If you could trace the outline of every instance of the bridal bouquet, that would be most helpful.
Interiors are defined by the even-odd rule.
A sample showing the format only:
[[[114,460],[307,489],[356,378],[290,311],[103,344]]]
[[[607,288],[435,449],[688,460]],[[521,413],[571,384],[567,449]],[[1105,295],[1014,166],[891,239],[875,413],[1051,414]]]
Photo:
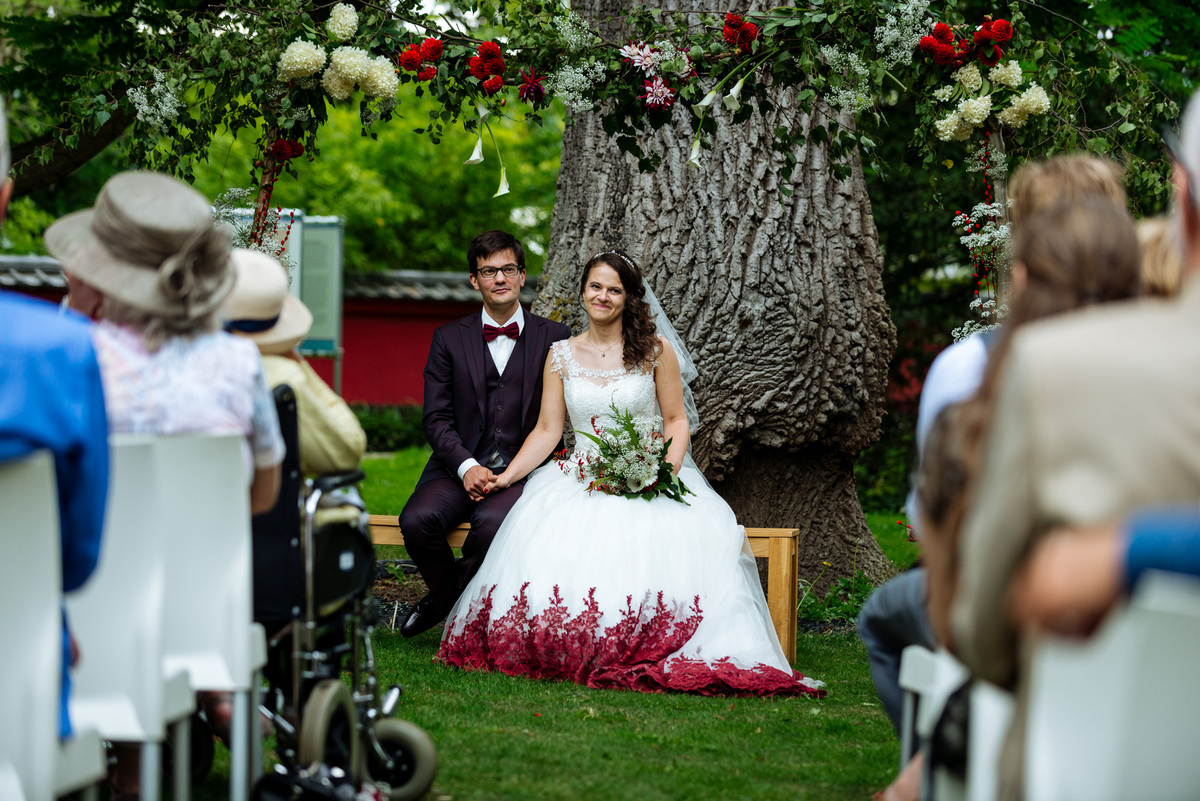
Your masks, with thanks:
[[[597,490],[606,494],[650,500],[661,494],[689,506],[684,495],[695,495],[673,472],[671,463],[666,458],[671,442],[658,430],[662,423],[661,417],[636,419],[627,411],[622,411],[613,406],[615,425],[605,428],[596,426],[596,418],[592,418],[593,433],[575,431],[597,443],[599,454],[581,456],[572,470],[590,493]]]

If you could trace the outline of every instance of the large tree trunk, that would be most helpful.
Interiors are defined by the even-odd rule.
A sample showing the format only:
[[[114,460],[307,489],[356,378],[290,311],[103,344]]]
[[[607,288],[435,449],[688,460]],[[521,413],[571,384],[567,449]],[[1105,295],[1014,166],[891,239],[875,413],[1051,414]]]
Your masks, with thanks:
[[[801,529],[801,578],[816,579],[827,561],[831,566],[821,583],[859,568],[881,577],[889,564],[869,532],[855,492],[853,466],[858,453],[876,438],[882,416],[887,367],[896,340],[883,295],[877,236],[860,167],[856,160],[849,180],[834,180],[826,148],[814,142],[800,149],[792,178],[793,198],[781,204],[780,154],[770,151],[774,126],[808,129],[825,120],[798,111],[793,92],[779,92],[776,111],[737,127],[720,122],[713,149],[702,153],[703,170],[686,167],[691,137],[683,108],[676,109],[676,121],[642,143],[664,153],[662,166],[655,174],[639,174],[635,160],[619,152],[593,112],[568,119],[542,292],[533,309],[583,328],[578,302],[579,271],[591,254],[615,246],[639,259],[650,283],[694,356],[701,376],[693,383],[702,425],[693,435],[695,460],[745,525]],[[589,0],[572,7],[594,20],[620,11],[617,0]]]

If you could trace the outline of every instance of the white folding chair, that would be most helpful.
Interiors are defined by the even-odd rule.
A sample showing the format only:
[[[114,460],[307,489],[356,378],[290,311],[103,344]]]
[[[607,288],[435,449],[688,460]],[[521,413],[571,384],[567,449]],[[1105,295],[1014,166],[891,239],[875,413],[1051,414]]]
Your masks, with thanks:
[[[0,465],[0,608],[0,643],[4,643],[4,658],[0,660],[0,747],[0,796],[31,801],[48,801],[53,798],[53,774],[57,744],[62,648],[60,538],[57,494],[53,461],[48,451]]]
[[[266,661],[265,633],[260,625],[253,623],[252,556],[248,482],[243,454],[244,440],[240,435],[162,437],[155,442],[159,479],[158,492],[166,515],[163,526],[167,587],[164,610],[166,629],[166,666],[186,670],[195,689],[234,693],[234,712],[231,730],[231,801],[245,801],[252,780],[250,762],[258,750],[251,742],[261,743],[256,715],[259,672]]]
[[[164,666],[163,605],[165,575],[162,541],[163,515],[158,499],[157,467],[152,436],[114,435],[110,439],[110,478],[109,497],[99,565],[89,582],[67,599],[68,615],[82,655],[74,674],[70,708],[73,724],[94,727],[106,740],[141,742],[141,795],[149,801],[159,798],[161,751],[168,723],[175,725],[175,800],[188,798],[189,717],[196,705],[185,670]]]
[[[1032,660],[1030,705],[1027,724],[1025,793],[1028,801],[1088,799],[1094,801],[1195,799],[1200,791],[1200,761],[1196,753],[1200,738],[1200,686],[1197,682],[1197,666],[1200,662],[1200,582],[1187,577],[1160,573],[1145,575],[1128,605],[1114,612],[1092,639],[1082,642],[1047,637],[1036,646]]]
[[[943,650],[932,652],[922,646],[910,645],[902,652],[899,684],[905,690],[901,730],[901,756],[903,768],[915,753],[917,736],[928,742],[950,696],[969,679],[969,671],[951,655]],[[965,797],[966,789],[962,781],[943,769],[932,765],[927,761],[922,783],[922,800],[937,799],[941,801],[956,801]]]

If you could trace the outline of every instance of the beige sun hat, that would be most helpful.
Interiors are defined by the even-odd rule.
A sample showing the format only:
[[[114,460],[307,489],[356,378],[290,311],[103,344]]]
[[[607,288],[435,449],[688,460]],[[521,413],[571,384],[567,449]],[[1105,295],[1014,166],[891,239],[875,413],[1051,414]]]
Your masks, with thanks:
[[[312,326],[313,317],[309,309],[289,291],[286,271],[277,260],[261,252],[241,248],[233,250],[232,259],[236,276],[234,287],[221,309],[221,315],[226,321],[226,330],[254,341],[262,353],[279,354],[290,352],[304,340]]]
[[[138,309],[160,316],[196,319],[214,311],[233,287],[234,277],[229,261],[231,233],[226,227],[214,225],[208,200],[192,187],[168,175],[145,171],[128,171],[112,177],[103,186],[92,208],[70,214],[53,223],[43,235],[48,250],[66,269],[100,291]]]

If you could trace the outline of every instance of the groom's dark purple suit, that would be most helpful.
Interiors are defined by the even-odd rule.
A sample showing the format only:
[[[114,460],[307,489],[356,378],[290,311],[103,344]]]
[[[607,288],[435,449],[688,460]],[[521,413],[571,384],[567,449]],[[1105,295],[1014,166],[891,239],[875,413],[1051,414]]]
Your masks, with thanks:
[[[470,499],[456,470],[470,457],[485,465],[494,451],[507,466],[536,424],[540,409],[543,369],[551,344],[571,335],[565,325],[524,312],[524,327],[503,374],[499,373],[484,341],[480,311],[466,317],[439,327],[434,334],[424,375],[423,427],[433,453],[399,519],[408,552],[429,587],[429,600],[439,609],[448,610],[467,581],[474,575],[504,518],[523,491],[524,481],[475,502]],[[445,537],[447,530],[467,520],[472,528],[462,548],[463,558],[456,563]]]

